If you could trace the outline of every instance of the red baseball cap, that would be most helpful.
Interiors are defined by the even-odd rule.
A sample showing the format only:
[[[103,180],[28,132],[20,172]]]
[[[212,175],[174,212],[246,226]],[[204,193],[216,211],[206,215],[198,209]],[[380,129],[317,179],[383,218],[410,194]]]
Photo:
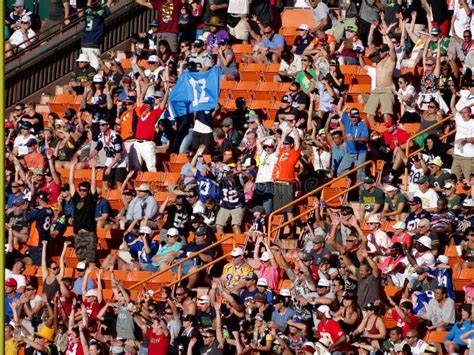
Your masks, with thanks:
[[[5,286],[12,287],[17,287],[17,281],[13,278],[11,278],[6,281]]]
[[[385,126],[388,127],[394,126],[394,123],[392,117],[389,117],[385,123]]]

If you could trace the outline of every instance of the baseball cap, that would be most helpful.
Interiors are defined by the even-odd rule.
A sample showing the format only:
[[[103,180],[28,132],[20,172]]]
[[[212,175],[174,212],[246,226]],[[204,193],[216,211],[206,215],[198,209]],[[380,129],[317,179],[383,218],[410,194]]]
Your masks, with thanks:
[[[129,245],[131,245],[135,243],[137,241],[136,236],[134,233],[127,233],[124,237],[124,241]]]
[[[392,117],[389,117],[385,123],[386,128],[387,127],[391,127],[395,125],[394,121],[393,121]]]
[[[93,83],[102,83],[104,80],[103,76],[99,74],[95,74],[97,75],[94,75],[93,79]]]
[[[317,308],[317,312],[319,312],[325,315],[326,318],[332,318],[330,308],[326,305],[322,305]]]
[[[284,302],[284,298],[280,295],[275,295],[273,298],[273,302],[272,300],[273,305]]]
[[[155,19],[150,22],[150,26],[157,26],[155,27],[159,26],[159,21],[156,19]]]
[[[13,203],[13,205],[20,206],[24,204],[25,203],[25,199],[23,197],[19,197],[15,199]]]
[[[206,304],[210,303],[210,296],[208,295],[203,295],[198,299],[198,303],[201,304]]]
[[[367,176],[364,180],[364,182],[362,183],[367,184],[373,184],[375,182],[374,178]]]
[[[169,230],[168,228],[167,235],[170,236],[178,236],[179,234],[179,233],[178,229],[174,228],[170,228]]]
[[[21,121],[20,124],[20,128],[25,129],[30,129],[32,128],[32,124],[30,122],[26,121]]]
[[[263,278],[259,278],[257,282],[257,286],[259,286],[268,287],[268,283],[267,279]]]
[[[360,117],[360,113],[358,109],[356,108],[352,108],[354,109],[351,109],[349,114],[350,114],[351,117]]]
[[[139,232],[140,234],[144,234],[151,235],[151,228],[147,226],[142,226],[141,228],[140,226]]]
[[[258,280],[258,278],[257,274],[253,273],[255,272],[251,272],[245,276],[245,279],[252,280]]]
[[[405,229],[406,227],[406,223],[402,221],[398,221],[393,225],[393,229],[397,230],[401,229]]]
[[[125,103],[136,103],[136,98],[132,96],[126,96],[124,100],[122,101]]]
[[[107,98],[105,94],[100,94],[97,98],[96,104],[97,103],[98,105],[102,105],[107,103]]]
[[[429,181],[429,180],[428,176],[424,175],[420,177],[418,181],[418,184],[423,184]]]
[[[385,187],[385,191],[388,192],[398,191],[398,188],[396,186],[390,185],[386,185]]]
[[[354,24],[351,24],[346,26],[346,30],[353,32],[358,32],[358,26]]]
[[[243,249],[239,247],[237,247],[233,249],[231,253],[231,256],[236,257],[244,255]]]
[[[222,122],[222,126],[229,126],[233,125],[233,122],[232,118],[228,117],[226,117]]]
[[[47,202],[49,201],[49,196],[47,192],[43,191],[42,191],[37,194],[37,198],[39,198],[44,201]]]
[[[280,295],[284,297],[291,297],[291,294],[289,289],[281,289],[280,291]]]
[[[264,314],[262,313],[258,313],[255,315],[255,319],[258,320],[263,321],[264,319]]]
[[[282,103],[287,103],[291,104],[293,101],[292,97],[289,95],[284,95],[281,100]]]
[[[32,138],[28,140],[26,144],[27,147],[29,147],[33,146],[37,144],[37,142],[35,138]]]
[[[294,140],[293,137],[289,136],[286,136],[284,140],[283,144],[294,144]]]
[[[436,260],[438,264],[439,263],[444,264],[448,264],[449,260],[448,256],[444,255],[439,255]]]
[[[133,189],[129,189],[123,192],[124,195],[132,196],[136,196],[136,191]]]
[[[184,321],[193,322],[193,323],[195,322],[195,318],[194,316],[190,314],[187,314],[183,316],[182,320]]]
[[[158,56],[154,55],[150,55],[148,58],[148,63],[151,64],[157,63],[159,59]]]
[[[441,158],[442,157],[437,156],[433,158],[434,159],[429,160],[428,165],[435,165],[439,167],[442,167],[443,166],[443,162]]]
[[[436,27],[433,27],[431,31],[431,35],[437,35],[441,34],[441,29],[439,27],[435,26]]]
[[[83,53],[81,53],[76,61],[79,62],[91,63],[90,62],[90,60],[88,55]]]
[[[407,202],[410,205],[418,204],[422,204],[421,198],[416,196],[412,198],[413,199]]]
[[[301,23],[297,29],[298,30],[304,31],[308,31],[309,30],[309,26],[307,24],[303,23],[302,25]]]
[[[87,267],[85,262],[78,262],[77,266],[76,264],[76,269],[79,271],[85,271]]]
[[[266,139],[263,143],[263,146],[275,146],[275,141],[271,138]]]
[[[331,286],[331,282],[328,280],[323,278],[319,278],[321,279],[319,280],[317,286],[320,287],[329,287]]]
[[[380,215],[378,214],[374,214],[370,215],[367,219],[367,223],[376,223],[380,224]]]
[[[271,260],[270,259],[270,255],[266,250],[265,253],[264,251],[260,257],[260,260],[265,261]]]
[[[268,303],[268,301],[266,297],[264,295],[260,294],[256,294],[254,297],[255,302]]]
[[[250,211],[253,213],[257,212],[263,214],[265,213],[265,209],[261,206],[257,206],[253,207]]]
[[[14,278],[10,278],[5,282],[5,286],[12,287],[17,287],[17,282]]]
[[[204,46],[204,41],[200,39],[196,39],[193,43],[193,47],[194,46],[199,48]]]
[[[98,293],[97,289],[91,289],[89,290],[88,290],[85,296],[86,297],[98,297]]]
[[[143,100],[144,105],[145,104],[153,104],[155,103],[155,99],[153,97],[149,96],[147,97]]]

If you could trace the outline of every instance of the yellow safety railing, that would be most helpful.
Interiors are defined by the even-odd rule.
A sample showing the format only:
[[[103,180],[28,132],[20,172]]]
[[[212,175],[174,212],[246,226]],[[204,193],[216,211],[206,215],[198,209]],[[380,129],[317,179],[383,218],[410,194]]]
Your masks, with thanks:
[[[231,252],[227,252],[229,253],[225,254],[218,258],[212,261],[205,265],[203,265],[196,269],[192,272],[185,275],[181,277],[181,270],[179,270],[178,275],[178,279],[168,284],[168,287],[171,287],[177,284],[179,284],[184,280],[195,274],[200,272],[205,269],[221,261],[222,260],[227,259],[231,254]]]
[[[452,115],[449,116],[444,118],[427,128],[423,130],[416,133],[407,139],[405,150],[405,155],[407,159],[407,160],[412,156],[419,153],[419,152],[423,150],[423,148],[421,148],[411,153],[410,152],[410,144],[413,140],[422,135],[428,132],[434,128],[452,119]],[[408,186],[408,164],[406,164],[404,174],[405,178],[404,185],[404,189],[407,190]],[[453,134],[457,130],[454,130],[449,132],[443,136],[441,136],[441,139],[445,138]]]
[[[177,282],[181,282],[181,265],[185,262],[194,258],[200,254],[204,252],[214,248],[217,246],[222,244],[227,241],[232,240],[233,247],[235,247],[235,241],[232,236],[228,236],[223,238],[212,244],[202,249],[196,253],[190,255],[183,259],[181,259],[177,262],[156,273],[155,273],[144,279],[129,287],[129,290],[133,289],[144,284],[157,277],[171,270],[176,267],[178,267],[178,278]],[[209,266],[209,263],[203,266]]]
[[[335,182],[340,180],[352,174],[358,170],[366,167],[371,164],[372,172],[374,175],[376,170],[376,165],[374,161],[369,160],[355,167],[349,171],[333,179],[322,185],[310,192],[298,198],[286,205],[274,211],[269,215],[268,222],[268,240],[270,244],[272,233],[279,230],[283,228],[287,225],[293,222],[310,213],[309,210],[304,212],[303,213],[280,225],[276,226],[276,228],[272,230],[272,223],[273,217],[279,213],[287,208],[295,205],[320,191],[324,188],[329,186]]]

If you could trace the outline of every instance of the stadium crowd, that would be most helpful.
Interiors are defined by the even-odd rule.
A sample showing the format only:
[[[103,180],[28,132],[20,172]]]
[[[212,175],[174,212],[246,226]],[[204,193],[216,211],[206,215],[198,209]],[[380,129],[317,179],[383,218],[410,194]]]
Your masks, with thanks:
[[[173,0],[150,2],[139,0],[135,3],[156,12],[156,17],[142,33],[131,34],[128,58],[113,51],[101,53],[105,18],[110,14],[111,0],[102,6],[76,3],[85,16],[82,49],[64,92],[83,96],[78,109],[70,107],[63,112],[38,113],[35,102],[18,103],[6,119],[6,213],[5,354],[90,354],[415,354],[443,353],[472,354],[474,285],[470,279],[460,288],[455,281],[458,274],[474,267],[474,96],[472,23],[474,4],[469,0],[399,0],[321,1]],[[289,85],[273,118],[265,110],[251,109],[249,100],[235,96],[214,107],[177,116],[171,99],[185,74],[218,71],[221,83],[239,80],[241,68],[250,63],[280,64],[273,81]],[[152,289],[141,286],[131,290],[120,276],[138,271],[155,272],[166,270],[181,259],[182,284]],[[298,206],[287,207],[293,200],[344,174],[347,187],[362,184],[348,193],[342,205],[328,204],[320,192]],[[28,39],[30,15],[19,0],[6,21],[12,33],[6,50]],[[298,7],[312,12],[313,23],[300,23],[292,40],[278,33],[282,9]],[[177,155],[186,156],[177,181],[162,191],[157,182],[140,180],[144,172],[166,172]],[[223,255],[222,245],[212,244],[231,233],[245,241],[233,247],[227,260],[203,271],[199,268]],[[268,237],[268,215],[279,208],[281,222],[293,220],[299,208],[315,210]],[[371,78],[367,92],[352,92],[348,68]],[[99,233],[109,230],[119,248],[104,250]],[[251,44],[254,50],[238,58],[232,47],[236,44]],[[351,174],[352,169],[368,161],[378,162],[376,171],[362,168]],[[119,194],[118,210],[109,197],[113,191]],[[441,340],[430,342],[429,334],[442,334]],[[68,13],[73,2],[62,2]],[[179,95],[187,94],[181,85]]]

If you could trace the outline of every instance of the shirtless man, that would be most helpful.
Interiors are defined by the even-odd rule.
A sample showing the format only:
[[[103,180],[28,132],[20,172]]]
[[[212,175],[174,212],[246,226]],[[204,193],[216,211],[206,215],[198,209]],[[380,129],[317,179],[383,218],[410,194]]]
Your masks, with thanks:
[[[393,107],[395,103],[395,97],[392,91],[392,88],[394,84],[392,78],[397,59],[394,46],[385,30],[379,29],[379,32],[382,34],[384,43],[377,49],[380,59],[376,66],[376,88],[372,91],[364,109],[367,114],[367,118],[371,123],[375,122],[374,118],[378,107],[380,105],[382,114],[393,114]]]

